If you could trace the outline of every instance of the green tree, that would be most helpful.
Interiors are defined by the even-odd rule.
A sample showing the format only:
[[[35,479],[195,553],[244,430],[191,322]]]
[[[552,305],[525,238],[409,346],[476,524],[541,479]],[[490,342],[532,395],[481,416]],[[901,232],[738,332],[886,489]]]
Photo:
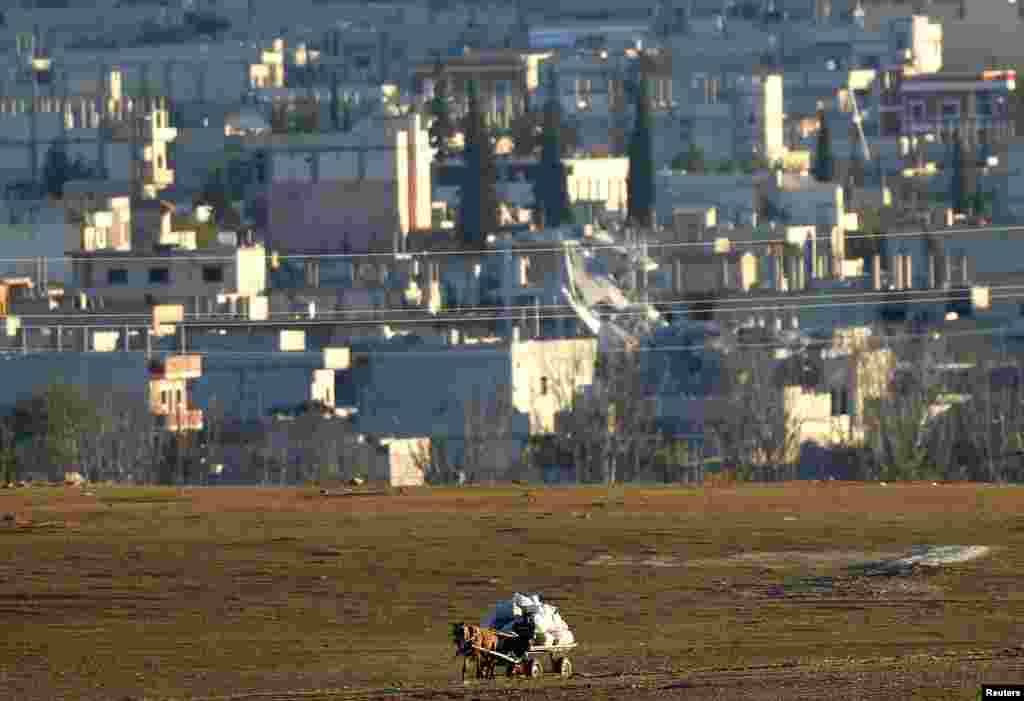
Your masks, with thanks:
[[[342,132],[352,132],[354,120],[353,117],[353,108],[352,101],[349,97],[341,101],[341,123],[340,127]]]
[[[449,144],[456,131],[450,108],[450,101],[447,91],[447,85],[444,79],[444,68],[439,56],[435,60],[434,77],[434,96],[430,104],[430,113],[432,117],[428,132],[430,146],[436,150],[436,158],[439,162],[449,158],[451,154]]]
[[[542,145],[544,124],[546,112],[533,112],[527,111],[513,119],[510,126],[510,133],[513,143],[513,151],[518,157],[528,158],[533,156]],[[567,157],[575,151],[579,143],[579,135],[577,127],[560,115],[559,126],[559,146],[562,157]]]
[[[11,483],[17,480],[17,456],[15,448],[16,436],[11,421],[7,416],[0,420],[0,486]]]
[[[73,160],[68,156],[64,140],[58,140],[53,143],[47,152],[41,174],[43,187],[48,194],[55,198],[62,198],[65,184],[71,180],[84,179],[95,177],[95,171],[80,157]]]
[[[561,159],[562,152],[560,143],[561,115],[557,97],[557,75],[552,71],[550,75],[549,98],[544,111],[544,129],[542,134],[541,155],[533,185],[534,200],[538,209],[542,212],[544,225],[548,227],[557,227],[567,222],[571,216],[567,180],[567,169]]]
[[[671,164],[671,169],[685,171],[688,173],[700,174],[705,172],[705,159],[703,150],[692,142],[686,151],[677,155]]]
[[[964,213],[968,212],[971,198],[964,161],[963,146],[962,140],[957,130],[953,136],[951,147],[951,160],[950,205],[955,213]]]
[[[342,122],[343,117],[342,113],[343,107],[343,103],[340,97],[340,91],[338,74],[336,70],[332,70],[331,74],[330,93],[330,113],[332,128],[336,131],[343,129]]]
[[[650,226],[652,222],[652,212],[655,198],[654,185],[654,166],[652,150],[651,122],[646,77],[642,72],[635,84],[636,102],[636,113],[634,127],[628,149],[629,161],[627,179],[627,219],[638,226]]]
[[[233,205],[234,193],[228,182],[227,168],[215,167],[209,174],[194,204],[206,204],[213,208],[215,222],[229,229],[240,227],[243,223],[241,217]],[[201,235],[197,230],[197,238]]]
[[[532,112],[524,112],[513,120],[510,127],[511,136],[513,143],[513,152],[520,157],[532,157],[541,143],[542,128],[536,114]]]
[[[812,173],[818,182],[832,182],[834,175],[834,168],[830,130],[823,110],[818,110],[819,129]]]
[[[463,178],[460,188],[460,200],[458,229],[462,242],[469,247],[483,248],[486,244],[486,236],[499,227],[499,203],[497,193],[497,169],[489,132],[485,126],[479,103],[476,81],[471,81],[469,85],[469,101],[466,123]]]
[[[80,442],[84,433],[95,429],[99,421],[97,409],[80,388],[71,384],[55,383],[48,387],[44,395],[44,401],[46,421],[46,444],[50,465],[58,469],[77,468],[81,460]]]
[[[17,403],[11,420],[16,439],[32,438],[40,451],[39,460],[49,468],[52,476],[59,476],[63,471],[78,469],[82,456],[82,437],[88,432],[95,432],[99,426],[99,413],[95,404],[87,398],[80,387],[60,382],[53,382],[40,393],[28,400]]]

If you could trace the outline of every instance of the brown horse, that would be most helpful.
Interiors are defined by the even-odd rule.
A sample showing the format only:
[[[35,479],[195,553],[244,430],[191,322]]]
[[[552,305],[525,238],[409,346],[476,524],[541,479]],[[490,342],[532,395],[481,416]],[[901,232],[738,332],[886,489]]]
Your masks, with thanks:
[[[494,678],[497,660],[495,656],[487,654],[481,650],[497,651],[499,639],[495,631],[464,623],[459,623],[452,626],[453,636],[453,641],[456,646],[456,657],[461,654],[465,657],[462,672],[462,680],[465,681],[467,668],[471,658],[475,662],[477,678]]]

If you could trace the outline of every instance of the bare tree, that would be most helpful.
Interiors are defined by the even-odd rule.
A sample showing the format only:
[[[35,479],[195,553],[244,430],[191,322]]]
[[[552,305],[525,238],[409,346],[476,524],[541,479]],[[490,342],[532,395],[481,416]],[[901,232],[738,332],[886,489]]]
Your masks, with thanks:
[[[430,438],[428,443],[416,446],[412,451],[412,458],[417,468],[423,473],[425,481],[430,484],[449,484],[458,483],[461,472],[451,459],[448,441],[444,437]]]
[[[687,442],[667,435],[662,437],[654,456],[654,466],[657,474],[663,483],[684,482],[699,483],[703,481],[703,457],[700,452]]]
[[[202,448],[203,469],[201,477],[203,484],[207,484],[212,470],[215,464],[223,464],[224,460],[223,453],[225,435],[226,419],[224,404],[214,396],[208,403],[203,415]]]
[[[15,440],[15,433],[7,417],[3,417],[0,421],[0,486],[12,483],[16,480],[18,467]]]
[[[654,404],[645,399],[641,368],[635,351],[609,353],[599,359],[590,384],[583,387],[570,375],[561,378],[555,388],[560,393],[557,432],[555,451],[556,455],[571,455],[580,481],[613,483],[634,478],[652,459],[659,440],[654,429]]]
[[[512,403],[510,387],[504,386],[485,389],[476,385],[470,400],[464,404],[463,465],[475,481],[485,480],[492,481],[502,478],[504,472],[518,464],[518,456],[512,448],[517,439],[513,432],[514,408]]]
[[[557,454],[571,456],[576,469],[577,479],[583,482],[615,482],[615,465],[611,458],[611,435],[608,429],[608,400],[603,387],[596,383],[583,391],[577,392],[569,406],[560,414],[556,437]]]
[[[778,364],[770,354],[760,351],[741,351],[731,355],[724,364],[723,387],[726,399],[725,410],[717,412],[708,422],[712,435],[717,439],[723,461],[737,469],[739,477],[767,480],[776,480],[790,475],[799,453],[802,422],[794,409],[794,399],[800,387],[787,388],[778,370]]]
[[[929,433],[936,417],[949,407],[943,375],[942,365],[947,356],[945,343],[937,339],[926,339],[903,345],[898,355],[899,361],[892,387],[864,405],[864,420],[878,467],[877,478],[886,480],[923,479],[938,477]]]
[[[1020,452],[1023,447],[1024,420],[1020,407],[1019,370],[996,363],[990,359],[979,363],[974,367],[966,384],[970,391],[970,398],[965,398],[955,414],[956,426],[961,432],[962,448],[960,464],[964,466],[960,476],[973,480],[1002,481],[1019,472]]]
[[[643,466],[652,462],[661,438],[655,429],[655,403],[647,397],[642,367],[638,350],[627,351],[611,354],[603,358],[597,380],[604,386],[608,401],[610,444],[610,469],[605,476],[605,481],[610,484],[619,481],[633,481],[641,471]]]

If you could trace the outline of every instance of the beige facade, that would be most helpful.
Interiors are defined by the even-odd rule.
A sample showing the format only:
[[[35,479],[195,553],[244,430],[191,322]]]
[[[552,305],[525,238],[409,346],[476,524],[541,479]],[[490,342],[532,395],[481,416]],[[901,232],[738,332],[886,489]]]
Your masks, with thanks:
[[[345,232],[353,239],[346,245],[357,253],[361,241],[383,239],[392,248],[395,236],[405,237],[412,232],[431,228],[431,185],[430,164],[433,156],[428,134],[418,114],[405,117],[382,120],[352,134],[278,135],[246,139],[245,145],[248,149],[266,151],[270,167],[270,223],[271,237],[279,249],[314,249],[324,252],[345,249]],[[304,226],[295,225],[301,219]]]
[[[546,433],[554,431],[556,413],[567,408],[579,389],[593,383],[597,349],[597,339],[565,339],[560,340],[526,341],[511,344],[513,381],[512,386],[512,403],[517,410],[529,416],[531,433]]]
[[[864,414],[867,402],[884,397],[888,391],[896,365],[895,355],[891,349],[878,347],[867,328],[854,327],[840,331],[834,341],[832,350],[826,352],[824,363],[825,387],[811,389],[795,386],[784,388],[787,411],[799,433],[798,444],[809,441],[825,446],[861,444],[865,438]]]
[[[385,438],[380,440],[379,449],[372,464],[372,472],[368,477],[371,482],[381,482],[392,487],[403,487],[422,486],[425,482],[424,472],[421,466],[422,462],[431,449],[430,438]]]
[[[176,251],[165,254],[146,253],[142,254],[103,252],[99,254],[80,254],[72,259],[72,270],[76,286],[90,295],[96,295],[112,302],[137,302],[142,296],[157,304],[183,303],[187,309],[203,312],[213,310],[220,295],[236,294],[257,295],[267,286],[266,253],[262,245],[243,247],[223,247],[206,249],[200,252]]]
[[[923,14],[942,23],[943,66],[952,70],[975,70],[985,67],[1011,67],[1021,64],[1024,59],[1024,48],[1019,35],[1024,14],[1024,4],[1007,0],[937,0],[909,2],[905,0],[863,0],[869,26],[876,27],[892,18]]]
[[[453,98],[460,114],[468,107],[468,85],[471,80],[476,82],[480,104],[486,118],[492,123],[507,127],[514,118],[523,112],[528,94],[536,88],[538,83],[538,65],[548,52],[530,53],[513,50],[467,50],[462,56],[446,57],[440,79],[445,82],[447,95]],[[435,63],[429,62],[413,67],[414,79],[417,86],[416,93],[427,99],[433,97],[438,77]]]
[[[199,378],[202,373],[202,357],[197,355],[176,355],[155,361],[150,365],[149,392],[150,411],[157,417],[164,429],[172,432],[201,430],[203,426],[203,412],[190,406],[187,381]]]
[[[626,183],[628,172],[628,158],[571,158],[564,161],[570,172],[566,182],[571,201],[584,200],[601,200],[605,202],[605,206],[608,211],[626,211],[628,192]]]
[[[103,250],[127,251],[131,249],[131,202],[128,196],[110,196],[82,193],[84,194],[66,196],[64,202],[69,223],[66,250],[70,252],[79,251],[85,252]]]

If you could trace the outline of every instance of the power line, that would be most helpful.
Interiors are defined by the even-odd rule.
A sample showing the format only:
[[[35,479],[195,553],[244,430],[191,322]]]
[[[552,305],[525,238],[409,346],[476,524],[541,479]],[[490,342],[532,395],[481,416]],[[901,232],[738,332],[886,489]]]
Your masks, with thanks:
[[[565,252],[567,246],[476,249],[459,249],[447,251],[430,251],[298,254],[277,254],[277,260],[333,260],[382,258],[409,259],[465,255],[469,256],[547,253]],[[156,263],[180,260],[191,262],[222,262],[235,260],[235,255],[191,255],[184,253],[176,253],[163,256],[132,256],[129,252],[120,256],[71,255],[0,258],[0,263],[27,264],[43,260],[63,262],[71,261]],[[898,239],[966,234],[1024,232],[1024,225],[1008,225],[907,232],[844,235],[844,240],[873,239]],[[610,243],[591,243],[578,239],[571,239],[563,242],[577,244],[588,251],[635,249],[639,245],[634,242]],[[647,249],[712,248],[717,244],[713,240],[704,242],[650,242],[646,244]],[[790,243],[785,237],[771,239],[729,240],[732,247],[744,246],[749,247],[777,245]],[[824,234],[806,239],[827,242],[832,240],[832,235]]]
[[[876,303],[896,304],[935,301],[943,301],[956,292],[970,294],[963,288],[922,290],[866,290],[846,292],[834,292],[740,297],[736,296],[704,299],[682,298],[649,301],[649,305],[659,309],[710,303],[716,309],[723,309],[727,306],[735,310],[754,309],[763,310],[766,308],[751,306],[764,302],[781,302],[780,308],[799,307],[810,301],[853,298],[857,301],[846,304],[865,305]],[[439,323],[448,320],[462,320],[451,307],[437,314],[424,307],[350,307],[342,309],[318,311],[308,320],[358,314],[432,314],[431,322]],[[66,318],[78,323],[48,325],[86,325],[93,319],[98,326],[108,319],[153,320],[152,313],[139,312],[135,313],[77,313],[69,312],[60,314],[9,314],[20,319],[43,319],[56,321]],[[466,305],[466,313],[507,312],[534,312],[538,310],[567,311],[574,307],[570,303],[555,304],[487,305]],[[240,320],[255,323],[271,319],[249,319],[245,312],[189,312],[183,314],[184,318],[215,325],[224,321]],[[301,321],[302,311],[269,312],[268,317]],[[637,309],[640,303],[635,303],[620,311],[603,311],[594,313],[629,314],[648,312]],[[1024,285],[998,285],[986,287],[992,293],[1008,290],[1024,290]],[[402,323],[408,320],[402,316],[380,320],[386,322]],[[873,298],[885,298],[880,302],[874,302]],[[536,318],[536,314],[529,314],[529,318]],[[370,318],[366,323],[378,321]]]
[[[345,321],[320,319],[271,321],[263,323],[268,326],[366,326],[386,324],[441,324],[445,323],[507,321],[512,322],[544,320],[579,319],[576,313],[546,313],[538,315],[517,314],[513,315],[491,315],[421,319],[403,319],[391,318]],[[710,311],[715,313],[768,312],[791,312],[809,309],[845,308],[863,306],[873,302],[831,302],[833,303],[726,307],[711,307]],[[945,292],[942,296],[915,299],[893,300],[879,300],[876,304],[883,306],[914,304],[944,304],[952,302],[966,302],[971,300],[971,292],[956,293]],[[592,312],[598,318],[641,317],[649,315],[647,310],[628,310],[624,311]],[[116,330],[131,326],[124,324],[59,324],[63,329],[90,328]],[[210,326],[225,328],[249,328],[261,322],[226,320],[209,323]],[[1024,293],[992,295],[992,298],[1006,300],[1024,297]],[[23,329],[51,329],[56,325],[50,324],[22,325]],[[149,324],[135,326],[140,330],[151,328]]]
[[[576,312],[529,314],[530,307],[525,307],[517,314],[502,313],[424,318],[410,318],[388,317],[358,320],[348,320],[313,318],[309,319],[260,320],[212,319],[205,326],[231,328],[260,326],[369,326],[387,324],[448,324],[461,322],[524,321],[567,319],[578,319]],[[770,312],[793,312],[809,309],[849,308],[873,305],[884,306],[916,304],[940,304],[971,301],[972,297],[971,290],[955,291],[939,290],[918,298],[865,300],[838,302],[808,303],[794,300],[793,304],[757,305],[745,304],[739,305],[717,304],[713,299],[706,302],[709,312],[717,313]],[[49,329],[60,326],[66,329],[77,328],[99,328],[124,326],[128,324],[95,322],[88,323],[33,324],[21,326],[30,329]],[[595,317],[609,319],[647,316],[650,310],[632,308],[623,310],[589,310]],[[1024,291],[1014,293],[993,294],[990,298],[1006,300],[1024,297]],[[686,304],[700,305],[702,300],[686,302]],[[150,324],[137,324],[138,328],[151,328]],[[1024,286],[1004,286],[1018,291]]]
[[[294,357],[306,355],[321,356],[325,351],[241,351],[201,350],[184,352],[167,349],[137,349],[125,351],[73,350],[38,348],[0,350],[0,361],[26,355],[52,354],[75,355],[96,355],[116,353],[146,353],[152,355],[181,355],[259,357]],[[949,338],[1006,335],[1005,327],[985,329],[972,329],[957,331],[942,331],[936,330],[885,335],[873,335],[869,337],[884,343],[904,341],[923,338],[932,338],[938,340]],[[600,351],[605,353],[654,352],[677,352],[719,349],[727,343],[720,341],[708,341],[701,344],[641,346],[631,350],[611,349]],[[451,346],[439,345],[435,347],[420,348],[414,347],[400,351],[374,350],[364,351],[368,355],[385,355],[406,356],[431,353],[448,352]],[[780,341],[771,342],[734,344],[735,350],[787,348],[796,344]],[[458,348],[472,348],[487,349],[504,346],[506,342],[494,343],[462,344]]]

